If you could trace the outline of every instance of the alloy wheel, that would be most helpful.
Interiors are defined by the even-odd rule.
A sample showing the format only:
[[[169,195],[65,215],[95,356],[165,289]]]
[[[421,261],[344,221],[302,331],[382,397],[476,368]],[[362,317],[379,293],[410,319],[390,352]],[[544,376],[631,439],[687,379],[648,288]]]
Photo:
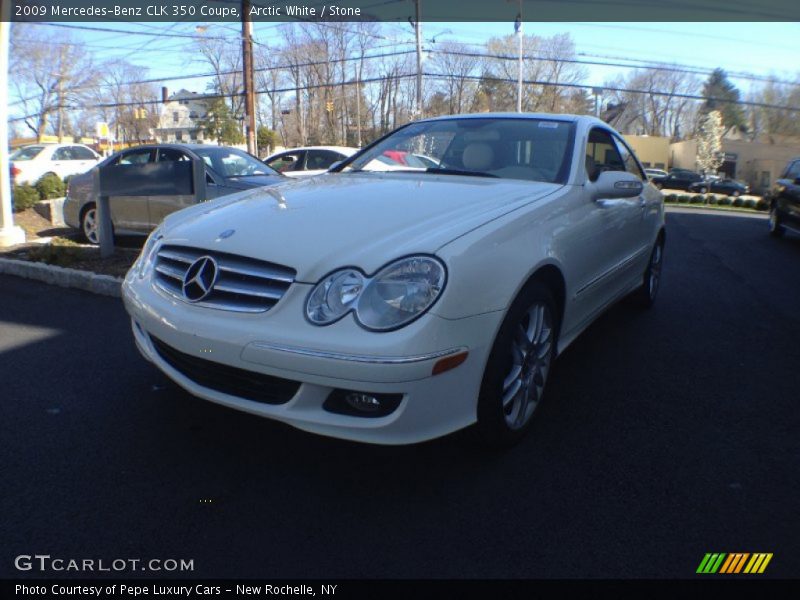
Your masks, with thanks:
[[[661,244],[657,244],[654,249],[651,257],[648,282],[648,291],[651,299],[654,299],[658,291],[661,275],[663,251],[663,247]]]
[[[91,244],[98,244],[97,216],[97,212],[95,208],[91,208],[84,214],[83,225],[83,229],[85,237]]]
[[[502,383],[502,407],[507,426],[513,430],[521,429],[527,424],[541,399],[552,359],[553,329],[553,318],[549,308],[545,303],[537,302],[526,311],[514,331],[511,346],[512,366]]]

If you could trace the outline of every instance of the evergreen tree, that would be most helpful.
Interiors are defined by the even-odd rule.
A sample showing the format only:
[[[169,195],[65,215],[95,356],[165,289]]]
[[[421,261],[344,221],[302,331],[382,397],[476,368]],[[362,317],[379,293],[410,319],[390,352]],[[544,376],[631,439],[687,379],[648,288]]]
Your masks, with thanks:
[[[228,105],[222,98],[217,98],[209,101],[206,119],[200,122],[200,126],[204,129],[207,138],[216,139],[220,144],[235,145],[244,143],[245,139],[238,121],[234,118]]]
[[[704,103],[701,110],[702,115],[706,115],[713,111],[717,111],[721,113],[723,126],[726,132],[734,128],[744,131],[748,130],[744,112],[739,104],[740,98],[740,92],[729,80],[726,72],[722,68],[717,68],[710,75],[703,88]]]

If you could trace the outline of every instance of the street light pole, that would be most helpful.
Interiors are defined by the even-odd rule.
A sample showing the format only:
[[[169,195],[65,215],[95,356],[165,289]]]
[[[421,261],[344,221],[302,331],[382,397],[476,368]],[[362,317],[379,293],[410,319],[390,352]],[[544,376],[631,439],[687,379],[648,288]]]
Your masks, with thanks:
[[[417,118],[423,118],[423,104],[422,81],[422,33],[421,12],[421,0],[415,0],[415,23],[416,45],[416,59],[417,65],[416,88],[416,98]]]
[[[248,152],[253,155],[257,155],[256,125],[255,114],[255,99],[252,30],[252,22],[250,18],[250,0],[242,0],[242,21],[243,77],[245,101],[247,144]]]
[[[0,247],[7,247],[25,242],[25,232],[18,226],[14,226],[11,202],[11,188],[8,149],[8,85],[0,85]],[[8,82],[8,57],[10,37],[10,8],[11,2],[7,0],[0,0],[0,73]]]
[[[515,24],[515,32],[518,37],[519,50],[518,61],[517,109],[517,112],[522,113],[522,92],[523,70],[523,37],[522,14],[522,0],[519,0],[519,12]]]

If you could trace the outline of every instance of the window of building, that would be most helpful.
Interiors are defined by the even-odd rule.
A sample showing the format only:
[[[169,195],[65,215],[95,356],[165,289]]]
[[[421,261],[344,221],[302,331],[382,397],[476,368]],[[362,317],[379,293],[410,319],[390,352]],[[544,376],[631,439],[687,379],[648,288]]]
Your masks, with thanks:
[[[178,131],[180,132],[176,132],[175,136],[176,142],[177,140],[179,142],[183,140],[183,136],[182,132]]]
[[[174,111],[173,114],[173,123],[178,123],[179,121],[179,113],[176,111]]]
[[[770,172],[768,171],[762,171],[761,174],[761,179],[760,184],[762,188],[766,188],[770,187]]]

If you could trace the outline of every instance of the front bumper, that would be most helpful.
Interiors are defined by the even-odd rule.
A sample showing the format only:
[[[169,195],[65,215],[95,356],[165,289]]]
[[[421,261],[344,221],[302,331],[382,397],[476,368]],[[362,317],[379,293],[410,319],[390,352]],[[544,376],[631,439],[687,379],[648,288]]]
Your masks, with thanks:
[[[123,284],[123,300],[132,320],[133,334],[140,352],[173,380],[194,395],[236,409],[282,421],[303,430],[334,437],[380,444],[408,444],[436,438],[475,423],[477,416],[477,399],[486,360],[503,313],[493,312],[456,320],[444,319],[429,313],[403,329],[387,333],[367,332],[357,325],[351,315],[325,328],[312,325],[303,318],[302,305],[312,286],[295,282],[280,301],[266,313],[244,314],[200,307],[175,299],[153,288],[149,274],[140,280],[133,269]],[[299,383],[295,393],[284,403],[273,404],[257,401],[204,385],[186,369],[179,369],[159,351],[159,344],[195,359]],[[401,403],[390,415],[374,418],[338,414],[322,408],[325,401],[335,389],[378,394],[402,394]],[[470,352],[464,364],[432,377],[432,368],[439,360],[464,350]]]

